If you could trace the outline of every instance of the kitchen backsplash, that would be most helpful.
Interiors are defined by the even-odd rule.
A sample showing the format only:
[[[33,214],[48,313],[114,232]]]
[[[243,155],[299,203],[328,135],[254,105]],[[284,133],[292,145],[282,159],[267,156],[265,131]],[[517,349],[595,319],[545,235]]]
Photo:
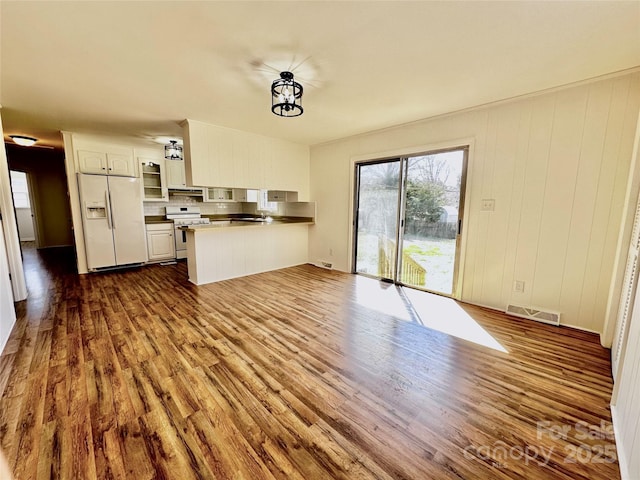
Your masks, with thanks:
[[[191,197],[181,197],[177,198],[172,198],[167,202],[144,202],[144,215],[165,215],[165,206],[195,206],[200,207],[202,214],[222,214],[243,213],[242,203],[228,202],[199,202]]]
[[[253,214],[258,214],[257,204],[250,202],[207,202],[197,201],[192,197],[180,197],[176,198],[172,198],[167,202],[144,202],[144,215],[165,215],[165,206],[195,206],[200,207],[202,214],[234,214],[238,213]],[[271,213],[272,215],[283,216],[315,217],[315,202],[291,202],[287,203],[277,203],[277,210]]]
[[[288,203],[281,204],[284,209],[281,215],[297,217],[307,217],[316,218],[316,202],[286,202]]]

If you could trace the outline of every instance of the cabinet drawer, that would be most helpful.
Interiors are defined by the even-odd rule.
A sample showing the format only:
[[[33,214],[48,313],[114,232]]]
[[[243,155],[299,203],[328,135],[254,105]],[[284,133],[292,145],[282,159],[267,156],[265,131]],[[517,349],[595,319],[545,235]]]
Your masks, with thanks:
[[[151,231],[155,232],[160,231],[172,232],[174,228],[174,226],[173,222],[167,222],[163,223],[160,223],[146,224],[146,228],[147,232]]]

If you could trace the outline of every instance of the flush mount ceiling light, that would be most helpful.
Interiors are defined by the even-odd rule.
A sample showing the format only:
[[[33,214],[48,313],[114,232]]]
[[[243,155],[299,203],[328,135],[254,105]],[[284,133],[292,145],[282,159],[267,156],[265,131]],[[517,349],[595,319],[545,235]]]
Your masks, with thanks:
[[[183,160],[183,147],[177,144],[177,140],[169,140],[169,144],[165,145],[165,159],[172,160]]]
[[[19,135],[9,135],[10,137],[17,145],[29,147],[34,145],[36,143],[37,139],[31,137]]]
[[[302,85],[294,80],[294,76],[291,72],[285,71],[280,73],[280,78],[273,81],[271,88],[272,98],[272,112],[277,115],[284,117],[295,117],[303,114],[303,109],[301,105],[301,100],[303,93],[303,89]]]

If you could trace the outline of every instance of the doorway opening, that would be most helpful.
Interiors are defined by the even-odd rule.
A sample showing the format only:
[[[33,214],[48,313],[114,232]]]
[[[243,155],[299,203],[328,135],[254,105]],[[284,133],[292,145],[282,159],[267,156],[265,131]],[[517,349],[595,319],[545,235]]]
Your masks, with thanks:
[[[22,171],[10,170],[10,176],[12,193],[17,223],[19,239],[21,243],[36,247],[38,246],[35,212],[32,208],[33,201],[30,191],[28,174]]]
[[[26,287],[30,295],[47,288],[52,269],[66,272],[75,270],[75,252],[64,155],[63,150],[45,147],[23,147],[9,143],[5,144],[12,197],[20,244],[21,265]],[[28,240],[32,229],[33,240]],[[29,220],[34,226],[29,230]],[[27,204],[32,214],[27,213]]]
[[[455,297],[459,290],[458,275],[468,152],[467,146],[444,150],[432,151],[405,157],[384,159],[357,163],[356,168],[353,272],[366,275],[442,295]]]

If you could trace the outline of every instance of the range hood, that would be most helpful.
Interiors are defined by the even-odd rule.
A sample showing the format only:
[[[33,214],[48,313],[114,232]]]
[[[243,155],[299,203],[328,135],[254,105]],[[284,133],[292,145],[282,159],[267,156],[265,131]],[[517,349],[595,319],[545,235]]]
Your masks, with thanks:
[[[204,197],[204,191],[202,188],[192,187],[184,187],[180,188],[169,188],[168,190],[169,196],[193,196]]]

